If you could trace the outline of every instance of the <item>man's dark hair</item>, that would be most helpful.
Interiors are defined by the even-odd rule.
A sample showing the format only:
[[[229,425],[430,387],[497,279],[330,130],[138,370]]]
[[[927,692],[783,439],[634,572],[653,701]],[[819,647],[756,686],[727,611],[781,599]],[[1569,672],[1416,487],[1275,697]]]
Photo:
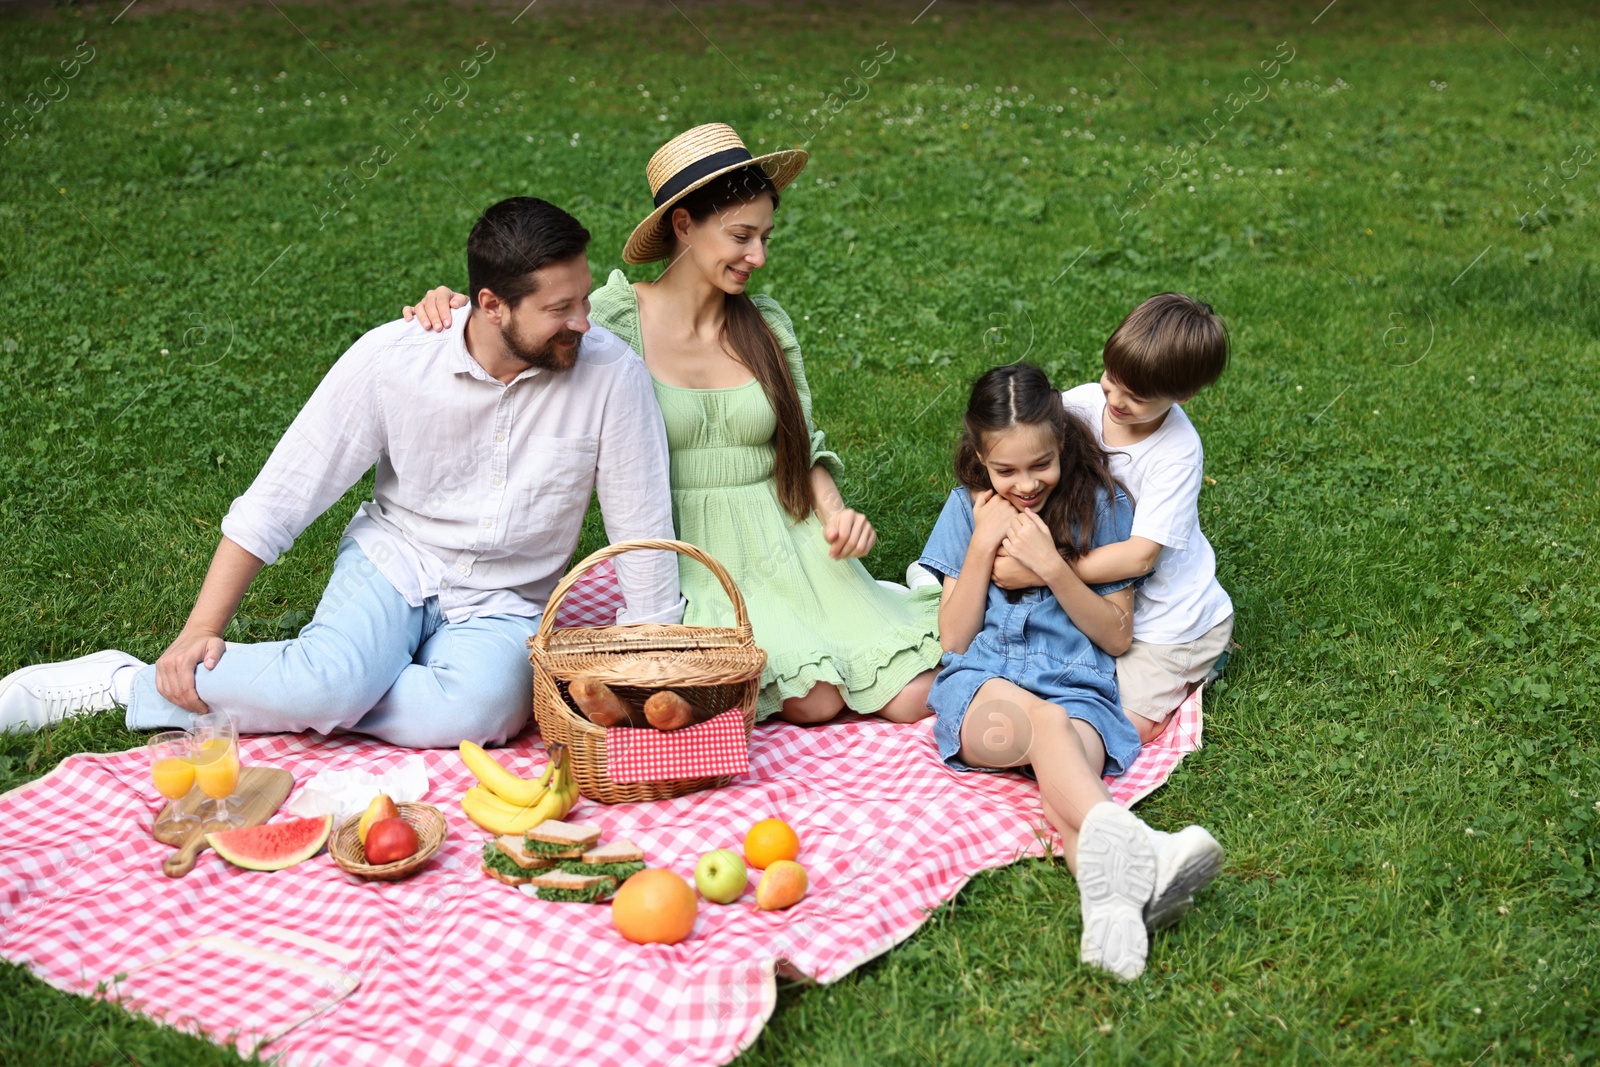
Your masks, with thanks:
[[[512,309],[537,287],[535,272],[547,264],[563,262],[584,254],[591,235],[574,216],[539,198],[513,197],[501,201],[486,209],[472,228],[467,241],[468,291],[474,308],[478,303],[478,293],[486,287]]]
[[[1150,297],[1133,310],[1113,332],[1102,351],[1105,371],[1136,396],[1144,400],[1187,399],[1219,378],[1227,364],[1228,340],[1225,324],[1210,305],[1183,294],[1169,292]]]

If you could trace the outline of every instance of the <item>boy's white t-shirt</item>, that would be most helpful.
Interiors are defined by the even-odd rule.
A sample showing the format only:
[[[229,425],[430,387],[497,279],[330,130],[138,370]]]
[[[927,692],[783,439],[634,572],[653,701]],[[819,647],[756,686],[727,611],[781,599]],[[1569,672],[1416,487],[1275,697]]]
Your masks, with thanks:
[[[1106,400],[1099,382],[1090,382],[1063,393],[1064,406],[1090,425],[1098,442],[1109,451],[1112,474],[1122,483],[1134,500],[1132,535],[1146,538],[1163,546],[1150,577],[1136,589],[1134,638],[1148,643],[1170,645],[1194,641],[1233,613],[1231,599],[1215,578],[1215,553],[1199,527],[1198,505],[1203,469],[1202,441],[1181,407],[1174,405],[1159,429],[1134,445],[1113,447],[1105,443],[1103,417]]]

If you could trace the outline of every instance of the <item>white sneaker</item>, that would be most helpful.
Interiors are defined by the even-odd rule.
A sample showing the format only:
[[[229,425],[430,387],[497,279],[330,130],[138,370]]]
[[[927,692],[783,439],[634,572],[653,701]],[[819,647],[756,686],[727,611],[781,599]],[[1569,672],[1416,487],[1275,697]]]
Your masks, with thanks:
[[[917,562],[913,562],[908,567],[906,573],[906,584],[909,589],[914,590],[927,586],[938,586],[942,584],[939,578]]]
[[[1082,962],[1105,969],[1126,982],[1137,978],[1145,969],[1149,940],[1142,912],[1152,894],[1156,878],[1156,856],[1144,823],[1130,812],[1111,802],[1101,802],[1089,811],[1080,828],[1077,849],[1077,875],[1083,923],[1080,956]]]
[[[112,690],[112,678],[116,671],[125,666],[144,667],[145,663],[121,651],[107,650],[66,661],[24,667],[0,680],[0,732],[21,727],[25,733],[60,721],[69,714],[110,710],[116,705]]]
[[[1222,869],[1225,851],[1211,834],[1200,825],[1191,825],[1176,833],[1149,831],[1156,856],[1156,876],[1153,893],[1143,910],[1145,925],[1152,932],[1174,925],[1194,906],[1193,895],[1212,881]]]

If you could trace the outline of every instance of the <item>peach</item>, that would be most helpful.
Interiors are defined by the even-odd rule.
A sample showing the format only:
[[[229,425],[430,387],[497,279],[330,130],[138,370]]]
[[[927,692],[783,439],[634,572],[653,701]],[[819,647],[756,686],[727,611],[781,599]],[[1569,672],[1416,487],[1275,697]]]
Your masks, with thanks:
[[[756,903],[759,910],[780,910],[794,905],[804,897],[808,889],[808,876],[803,866],[793,860],[782,860],[771,863],[765,870],[756,890]]]

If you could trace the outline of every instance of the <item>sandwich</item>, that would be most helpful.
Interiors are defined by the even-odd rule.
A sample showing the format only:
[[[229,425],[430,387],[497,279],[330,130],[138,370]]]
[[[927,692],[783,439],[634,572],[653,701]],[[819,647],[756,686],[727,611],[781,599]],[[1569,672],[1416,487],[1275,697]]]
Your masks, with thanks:
[[[525,836],[504,835],[485,841],[481,868],[487,876],[547,901],[595,902],[609,898],[623,882],[645,868],[644,851],[628,840],[599,844],[600,827],[549,820],[527,831]]]
[[[525,854],[520,847],[516,838],[509,835],[485,841],[482,856],[482,869],[484,874],[507,885],[518,886],[528,883],[533,875],[548,867],[554,862]]]
[[[586,864],[612,864],[642,862],[645,857],[644,851],[630,841],[622,840],[597,845],[582,853],[582,862]]]
[[[556,860],[528,851],[525,846],[525,840],[521,835],[507,834],[495,837],[494,842],[498,848],[521,868],[535,870],[556,866]]]
[[[542,900],[556,902],[583,902],[594,903],[610,897],[614,892],[618,883],[614,878],[604,875],[579,874],[558,869],[540,872],[529,880],[536,890],[535,895]]]
[[[556,861],[558,869],[571,873],[588,876],[601,875],[613,878],[619,886],[638,872],[645,869],[645,863],[639,861],[611,863],[589,864],[573,860]]]
[[[584,852],[580,861],[562,860],[557,863],[560,868],[573,873],[606,875],[614,878],[619,886],[634,874],[645,868],[644,851],[628,840],[600,844]]]
[[[527,854],[552,860],[563,859],[577,859],[598,843],[602,829],[597,825],[568,823],[558,820],[547,820],[526,831],[523,848]]]

